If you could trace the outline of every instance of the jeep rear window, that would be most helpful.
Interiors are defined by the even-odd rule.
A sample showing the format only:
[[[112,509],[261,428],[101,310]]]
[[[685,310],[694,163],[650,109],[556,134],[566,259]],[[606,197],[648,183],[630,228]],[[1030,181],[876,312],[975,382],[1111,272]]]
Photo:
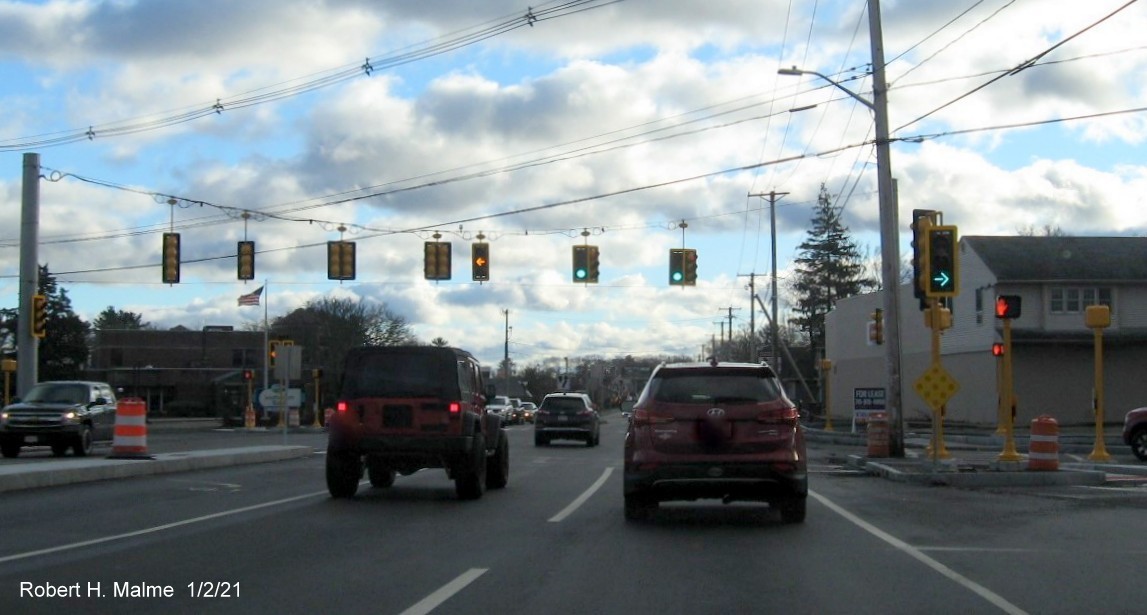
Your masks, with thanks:
[[[444,360],[441,354],[408,353],[381,353],[376,355],[364,354],[346,367],[341,395],[346,398],[412,398],[429,397],[441,399],[460,399],[457,362],[452,358]]]
[[[723,370],[676,372],[672,370],[664,370],[650,383],[651,389],[650,393],[656,401],[671,403],[690,403],[705,404],[718,402],[723,403],[751,403],[775,401],[783,397],[775,379],[760,371]]]

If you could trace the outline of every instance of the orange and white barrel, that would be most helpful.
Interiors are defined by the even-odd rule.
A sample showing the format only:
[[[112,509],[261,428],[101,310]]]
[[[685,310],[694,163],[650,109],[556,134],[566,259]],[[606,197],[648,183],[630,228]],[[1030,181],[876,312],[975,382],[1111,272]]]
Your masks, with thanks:
[[[119,459],[149,459],[154,458],[148,454],[147,442],[146,403],[140,398],[125,398],[119,400],[117,406],[113,437],[112,453],[108,458]]]
[[[1030,430],[1029,455],[1028,470],[1047,471],[1055,471],[1059,469],[1059,451],[1058,436],[1059,432],[1057,420],[1048,415],[1041,415],[1032,420]]]
[[[875,412],[870,414],[867,420],[867,457],[890,457],[890,440],[888,416],[886,412]]]

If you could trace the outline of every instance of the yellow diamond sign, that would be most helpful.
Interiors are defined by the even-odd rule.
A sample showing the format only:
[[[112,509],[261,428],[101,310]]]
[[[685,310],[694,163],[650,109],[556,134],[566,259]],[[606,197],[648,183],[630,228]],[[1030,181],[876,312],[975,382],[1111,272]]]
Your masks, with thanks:
[[[914,387],[916,391],[933,410],[937,411],[957,392],[959,385],[945,369],[940,364],[932,364],[916,381]]]

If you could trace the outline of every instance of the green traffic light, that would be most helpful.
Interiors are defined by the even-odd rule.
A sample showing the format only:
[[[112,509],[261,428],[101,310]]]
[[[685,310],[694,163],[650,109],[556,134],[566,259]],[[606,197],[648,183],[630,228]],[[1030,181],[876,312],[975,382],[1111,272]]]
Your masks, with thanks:
[[[683,280],[683,273],[679,271],[674,271],[672,274],[672,278],[674,282],[679,282]]]
[[[587,270],[578,268],[575,272],[575,275],[579,280],[584,279],[588,276]]]

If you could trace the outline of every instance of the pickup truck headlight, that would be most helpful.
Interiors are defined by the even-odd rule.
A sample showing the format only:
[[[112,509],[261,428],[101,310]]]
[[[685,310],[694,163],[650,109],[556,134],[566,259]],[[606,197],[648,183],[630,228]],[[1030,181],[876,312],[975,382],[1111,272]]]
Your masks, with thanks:
[[[74,411],[69,411],[64,413],[61,417],[61,421],[64,423],[74,423],[78,421],[78,414]]]

